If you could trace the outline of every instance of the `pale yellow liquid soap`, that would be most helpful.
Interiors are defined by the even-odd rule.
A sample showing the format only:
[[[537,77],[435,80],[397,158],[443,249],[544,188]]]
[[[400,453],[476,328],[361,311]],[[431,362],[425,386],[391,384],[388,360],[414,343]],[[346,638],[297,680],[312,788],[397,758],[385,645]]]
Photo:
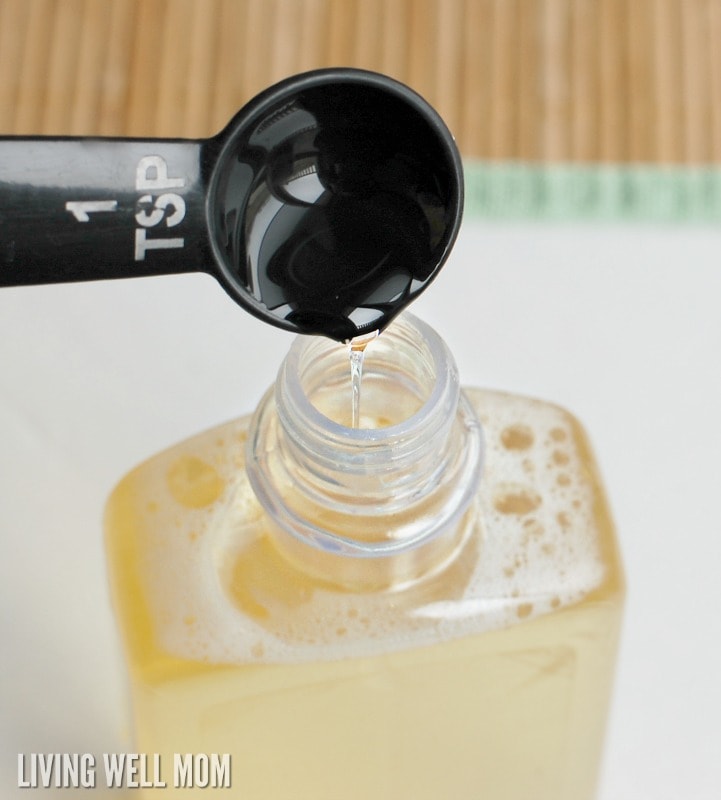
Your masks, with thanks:
[[[116,489],[107,509],[107,546],[113,595],[129,663],[138,753],[162,754],[163,778],[172,787],[173,753],[231,754],[232,787],[216,789],[218,796],[262,800],[589,800],[595,793],[623,599],[623,582],[612,526],[585,436],[573,418],[557,407],[527,398],[470,389],[464,394],[482,424],[486,465],[470,506],[446,546],[409,560],[377,577],[378,560],[352,557],[352,571],[332,573],[335,562],[305,543],[289,547],[253,492],[245,467],[249,417],[232,422],[184,442],[136,468]],[[370,370],[362,389],[371,415],[361,416],[361,428],[385,427],[414,414],[421,401],[407,387],[390,385]],[[314,405],[338,420],[349,413],[332,383],[314,391]],[[308,502],[289,481],[289,505],[301,515]],[[391,512],[404,525],[424,509],[422,504]],[[372,542],[384,539],[383,522],[358,534]],[[331,504],[321,521],[327,529],[342,515]],[[215,796],[208,787],[196,796]]]

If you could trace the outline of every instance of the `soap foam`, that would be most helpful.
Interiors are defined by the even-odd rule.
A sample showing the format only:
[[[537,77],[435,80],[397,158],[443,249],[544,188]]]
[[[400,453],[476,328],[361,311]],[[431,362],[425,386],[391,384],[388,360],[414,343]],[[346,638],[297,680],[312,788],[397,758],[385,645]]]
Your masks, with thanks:
[[[415,599],[414,590],[369,594],[335,591],[321,585],[285,614],[251,616],[240,609],[230,589],[233,566],[244,550],[268,535],[268,521],[253,494],[243,467],[243,444],[247,434],[247,418],[193,440],[168,454],[143,481],[152,499],[147,509],[144,575],[150,606],[163,647],[174,656],[212,663],[275,663],[368,656],[513,625],[577,602],[601,583],[605,572],[601,557],[595,492],[572,419],[563,410],[531,399],[470,389],[466,392],[483,425],[486,448],[486,465],[481,486],[468,517],[471,535],[457,566],[457,586],[447,597]],[[186,468],[201,471],[210,501],[204,506],[177,503],[177,465],[182,458]],[[167,474],[176,476],[168,489]]]

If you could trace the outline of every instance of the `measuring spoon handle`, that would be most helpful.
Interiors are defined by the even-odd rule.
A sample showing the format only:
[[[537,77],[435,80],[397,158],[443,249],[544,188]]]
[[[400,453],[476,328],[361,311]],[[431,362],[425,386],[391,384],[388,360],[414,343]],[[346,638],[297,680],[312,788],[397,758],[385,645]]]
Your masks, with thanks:
[[[86,138],[0,137],[0,286],[9,286],[118,278],[197,271],[212,271],[212,261],[207,229],[201,142],[185,140],[153,140]]]

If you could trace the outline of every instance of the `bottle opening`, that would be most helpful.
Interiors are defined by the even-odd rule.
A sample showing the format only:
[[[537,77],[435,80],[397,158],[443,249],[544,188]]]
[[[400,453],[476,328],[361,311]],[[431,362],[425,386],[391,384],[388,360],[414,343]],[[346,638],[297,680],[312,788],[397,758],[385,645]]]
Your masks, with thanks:
[[[261,404],[251,424],[247,464],[249,479],[259,500],[282,535],[329,554],[363,558],[397,558],[449,533],[452,541],[478,485],[482,461],[482,434],[477,418],[460,391],[457,368],[445,344],[430,327],[406,313],[369,346],[364,379],[361,428],[351,427],[348,350],[322,338],[298,337],[281,367],[276,384]],[[405,564],[415,570],[420,562],[416,555]],[[390,571],[393,575],[406,574],[397,564]]]
[[[447,355],[441,343],[431,340],[421,334],[418,320],[414,326],[407,315],[396,322],[390,333],[385,333],[367,342],[363,353],[358,425],[353,425],[353,378],[351,360],[355,352],[352,341],[349,348],[328,340],[315,337],[310,341],[300,340],[291,352],[291,369],[297,370],[298,388],[316,410],[334,424],[346,428],[373,429],[390,428],[408,422],[429,402],[435,402],[434,391],[446,368]],[[293,402],[302,404],[301,398],[294,393]],[[453,391],[455,387],[441,387]]]

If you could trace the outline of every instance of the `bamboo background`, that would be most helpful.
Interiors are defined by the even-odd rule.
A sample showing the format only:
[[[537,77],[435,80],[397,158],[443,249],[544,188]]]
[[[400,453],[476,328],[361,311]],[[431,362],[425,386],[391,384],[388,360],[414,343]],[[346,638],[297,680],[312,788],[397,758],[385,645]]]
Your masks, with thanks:
[[[721,0],[0,0],[0,134],[52,134],[204,137],[217,132],[247,99],[269,84],[294,72],[329,65],[357,66],[382,71],[410,84],[436,106],[456,135],[464,155],[485,159],[583,163],[718,164],[721,160]]]

